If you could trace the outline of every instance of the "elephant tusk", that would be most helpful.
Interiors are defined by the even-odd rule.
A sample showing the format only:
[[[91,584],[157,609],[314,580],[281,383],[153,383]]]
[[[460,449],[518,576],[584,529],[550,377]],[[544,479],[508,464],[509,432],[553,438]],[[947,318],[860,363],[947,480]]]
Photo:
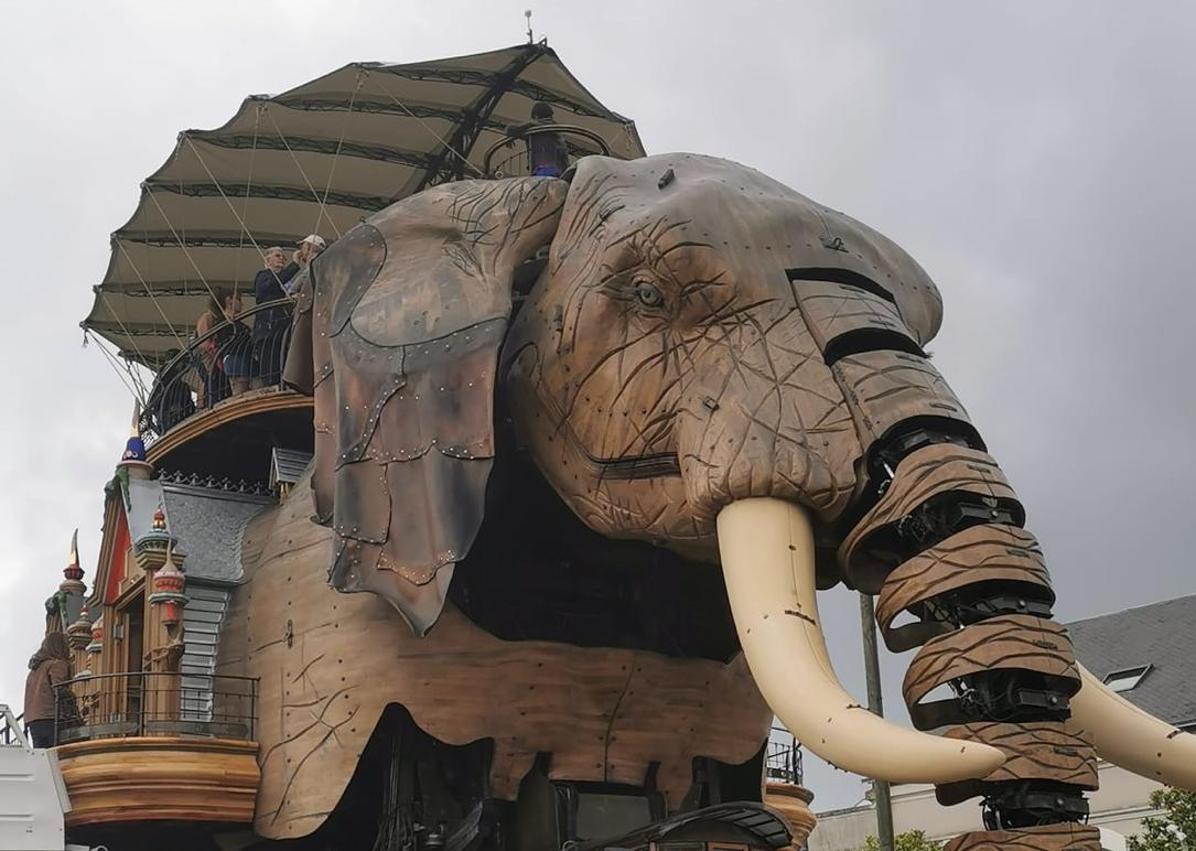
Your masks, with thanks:
[[[891,724],[863,707],[845,691],[834,673],[819,624],[816,600],[813,532],[807,515],[799,506],[772,498],[749,498],[731,503],[717,515],[719,547],[730,606],[747,663],[766,702],[797,739],[817,755],[841,769],[895,783],[945,783],[986,776],[1004,763],[1004,753],[985,744],[946,739]]]
[[[1081,677],[1081,689],[1071,700],[1071,715],[1074,722],[1090,734],[1100,757],[1139,775],[1172,786],[1196,791],[1196,735],[1179,730],[1144,711],[1112,691],[1082,665],[1078,665]]]

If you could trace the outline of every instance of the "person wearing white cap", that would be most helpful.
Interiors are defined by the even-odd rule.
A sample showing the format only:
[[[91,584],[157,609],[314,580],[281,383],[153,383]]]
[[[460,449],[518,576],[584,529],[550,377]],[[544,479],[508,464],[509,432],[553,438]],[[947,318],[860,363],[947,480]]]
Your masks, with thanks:
[[[292,255],[292,262],[298,266],[300,272],[307,267],[326,247],[326,241],[317,234],[310,234],[300,241],[298,249]],[[301,284],[300,276],[296,275],[283,284],[283,289],[290,295],[294,295],[298,290]]]

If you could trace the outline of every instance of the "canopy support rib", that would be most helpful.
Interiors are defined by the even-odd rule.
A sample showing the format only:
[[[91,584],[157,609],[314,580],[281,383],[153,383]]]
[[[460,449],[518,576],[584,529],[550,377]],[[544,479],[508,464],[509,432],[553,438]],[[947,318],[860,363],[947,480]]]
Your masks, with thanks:
[[[448,165],[448,152],[460,150],[457,156],[466,163],[483,127],[505,94],[513,87],[524,70],[546,52],[547,48],[537,45],[526,45],[511,62],[496,75],[492,84],[463,111],[461,122],[444,150],[439,153],[434,164],[425,174],[415,191],[421,191],[429,186],[448,181],[464,179],[464,172],[459,166],[454,168]]]

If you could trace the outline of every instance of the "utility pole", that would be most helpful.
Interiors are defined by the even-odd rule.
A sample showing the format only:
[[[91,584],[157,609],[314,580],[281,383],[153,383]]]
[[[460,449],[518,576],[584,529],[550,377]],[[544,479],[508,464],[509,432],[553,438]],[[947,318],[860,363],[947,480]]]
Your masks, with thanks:
[[[884,716],[877,641],[875,615],[872,596],[865,593],[859,593],[859,601],[867,690],[868,709],[879,716]],[[894,833],[890,787],[886,781],[872,780],[877,818],[878,839],[881,851],[894,851]]]

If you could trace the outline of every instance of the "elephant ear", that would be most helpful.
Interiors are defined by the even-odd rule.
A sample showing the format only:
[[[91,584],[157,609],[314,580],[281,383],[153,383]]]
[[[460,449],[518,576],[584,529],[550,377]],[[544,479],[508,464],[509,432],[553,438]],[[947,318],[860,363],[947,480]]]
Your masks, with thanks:
[[[317,521],[333,525],[335,550],[328,580],[339,591],[372,591],[391,601],[418,634],[425,634],[440,614],[454,565],[467,555],[483,519],[485,487],[494,459],[494,393],[497,355],[512,311],[512,283],[516,268],[552,240],[568,186],[557,179],[524,178],[499,181],[466,181],[439,186],[406,198],[358,225],[319,257],[299,295],[293,340],[284,380],[315,397],[316,456],[313,477]]]

